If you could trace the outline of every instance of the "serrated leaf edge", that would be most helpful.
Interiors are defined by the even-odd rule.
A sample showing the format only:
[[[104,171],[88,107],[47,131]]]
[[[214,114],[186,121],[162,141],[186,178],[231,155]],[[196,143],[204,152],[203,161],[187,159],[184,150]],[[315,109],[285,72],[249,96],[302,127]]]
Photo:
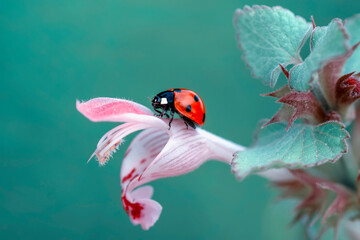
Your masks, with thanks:
[[[237,153],[235,153],[231,161],[231,165],[232,173],[235,175],[237,179],[241,181],[242,180],[252,173],[254,173],[273,168],[278,164],[281,164],[281,167],[284,168],[297,169],[298,162],[296,163],[290,164],[286,164],[280,160],[275,160],[266,165],[259,167],[255,167],[247,171],[240,175],[235,169],[240,163],[234,161],[237,157]],[[346,135],[342,140],[343,144],[345,147],[344,151],[338,154],[335,158],[331,160],[327,158],[317,162],[315,164],[311,164],[303,165],[300,169],[306,168],[310,168],[312,167],[321,165],[327,162],[335,163],[338,159],[340,159],[342,155],[348,152],[348,145],[346,141],[346,139],[350,138],[350,134],[349,133],[345,128],[345,127],[341,122],[337,121],[329,121],[316,125],[312,126],[315,127],[313,128],[320,127],[326,124],[333,123],[337,124],[341,126],[341,131]],[[255,133],[254,140],[255,141],[253,145],[256,144],[257,138],[258,140],[258,135],[261,130],[259,127]],[[268,121],[267,119],[263,119],[262,121]]]
[[[347,55],[351,49],[348,42],[349,38],[349,36],[344,26],[342,19],[336,18],[335,18],[331,20],[331,22],[326,26],[318,26],[311,31],[310,42],[310,47],[311,51],[310,53],[301,64],[305,62],[307,57],[309,57],[312,51],[312,41],[315,30],[318,29],[326,27],[332,22],[334,21],[338,24],[339,28],[343,34],[344,34],[345,38],[343,42],[344,45],[347,50],[347,52],[343,54],[335,56],[330,59],[325,60],[319,63],[319,67],[320,66],[318,70],[314,70],[311,74],[312,76],[309,82],[307,82],[308,87],[309,88],[300,90],[301,91],[311,90],[312,89],[312,85],[311,84],[313,81],[313,74],[321,70],[322,68],[335,59],[343,57]],[[298,91],[293,87],[291,83],[292,79],[292,71],[300,64],[295,64],[289,71],[289,73],[288,84],[291,89]]]
[[[246,67],[251,71],[251,76],[256,79],[260,79],[264,85],[270,85],[271,88],[275,87],[277,80],[275,81],[273,78],[276,72],[280,71],[281,70],[279,66],[277,66],[272,70],[270,83],[266,82],[261,76],[256,76],[253,69],[252,68],[248,63],[246,59],[246,53],[247,53],[243,47],[242,48],[240,34],[238,33],[236,23],[238,18],[246,12],[254,11],[256,9],[263,9],[274,10],[279,9],[284,10],[290,13],[296,18],[301,19],[305,22],[307,23],[307,21],[302,16],[296,15],[291,11],[288,9],[278,6],[271,7],[264,5],[254,5],[251,7],[247,5],[245,5],[243,9],[239,8],[235,10],[235,13],[233,19],[233,25],[236,31],[236,39],[238,47],[243,53],[242,55],[242,59],[245,63]],[[306,41],[311,33],[312,26],[310,26],[307,32],[304,36],[301,43],[298,48],[296,53],[300,62],[294,61],[287,62],[283,63],[278,63],[280,64],[284,67],[285,67],[291,64],[296,64],[296,65],[302,62],[303,61],[300,55],[300,52]]]

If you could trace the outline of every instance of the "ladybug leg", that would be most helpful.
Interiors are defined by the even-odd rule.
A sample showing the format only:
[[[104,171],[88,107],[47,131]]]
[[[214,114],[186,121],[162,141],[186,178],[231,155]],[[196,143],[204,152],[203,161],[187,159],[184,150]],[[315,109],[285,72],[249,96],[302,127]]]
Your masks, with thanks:
[[[170,117],[167,112],[168,112],[169,109],[165,108],[164,107],[162,114],[162,116],[166,116],[167,118],[171,118]]]
[[[187,129],[188,129],[189,124],[188,123],[187,119],[184,117],[181,118],[183,119]]]
[[[165,108],[163,108],[161,115],[161,117],[166,116],[168,118],[170,118],[167,112],[169,110]]]
[[[188,128],[188,124],[186,120],[184,118],[184,123],[185,123],[187,130]]]
[[[168,116],[167,111],[165,108],[162,108],[162,111],[158,110],[159,109],[154,109],[157,113],[154,114],[154,115],[162,118],[164,115],[169,118],[169,114]]]
[[[194,129],[196,129],[196,127],[193,121],[185,117],[183,117],[184,122],[187,127],[188,130],[188,126],[190,126]]]
[[[169,129],[170,131],[172,120],[173,122],[174,116],[174,111],[170,110],[171,120],[170,118],[169,125]]]
[[[161,116],[162,112],[156,109],[154,109],[157,113],[154,114],[155,116]],[[158,113],[158,114],[157,114]]]
[[[196,129],[196,127],[193,121],[190,120],[188,123],[193,129]]]

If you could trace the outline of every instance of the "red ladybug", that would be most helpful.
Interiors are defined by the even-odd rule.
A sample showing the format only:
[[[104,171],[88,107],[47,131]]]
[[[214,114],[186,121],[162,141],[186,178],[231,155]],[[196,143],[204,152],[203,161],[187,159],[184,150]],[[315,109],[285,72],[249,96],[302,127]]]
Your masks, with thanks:
[[[204,103],[198,94],[190,90],[181,88],[175,88],[164,91],[156,95],[152,100],[152,105],[154,109],[159,115],[161,117],[165,116],[171,118],[169,123],[169,127],[171,127],[171,123],[173,120],[175,111],[183,120],[188,128],[188,124],[195,129],[196,125],[203,126],[205,122],[205,107]],[[167,111],[170,111],[170,116],[168,115]]]

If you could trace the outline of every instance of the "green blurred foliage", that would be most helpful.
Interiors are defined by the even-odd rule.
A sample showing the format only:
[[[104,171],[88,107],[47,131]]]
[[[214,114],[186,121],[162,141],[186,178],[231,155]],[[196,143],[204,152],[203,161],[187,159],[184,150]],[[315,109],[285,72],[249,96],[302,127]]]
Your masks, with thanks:
[[[209,162],[196,171],[184,176],[159,180],[153,183],[155,190],[154,198],[165,207],[159,221],[148,232],[132,225],[121,205],[119,175],[122,157],[132,137],[122,147],[106,167],[98,167],[95,161],[85,164],[103,133],[117,125],[112,123],[91,123],[75,110],[75,100],[102,96],[127,98],[149,106],[148,97],[168,88],[181,87],[193,89],[201,95],[207,107],[207,121],[205,129],[244,145],[249,145],[258,120],[271,117],[279,107],[272,99],[259,97],[260,94],[271,90],[252,78],[241,58],[241,54],[236,45],[232,19],[235,8],[254,4],[281,5],[308,19],[313,14],[318,25],[325,25],[334,17],[346,18],[360,9],[358,1],[325,0],[313,1],[252,1],[218,0],[210,1],[170,0],[46,1],[14,1],[2,0],[0,4],[0,96],[1,103],[0,176],[0,239],[222,239],[294,239],[303,237],[296,228],[289,231],[287,223],[291,217],[291,207],[272,208],[272,199],[276,194],[263,179],[254,176],[241,183],[236,180],[227,165],[217,162]]]

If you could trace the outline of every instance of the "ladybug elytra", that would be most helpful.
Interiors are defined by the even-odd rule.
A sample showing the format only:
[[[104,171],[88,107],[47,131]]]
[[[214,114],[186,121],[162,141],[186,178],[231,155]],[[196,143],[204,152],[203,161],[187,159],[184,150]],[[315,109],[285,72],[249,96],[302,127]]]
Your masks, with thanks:
[[[190,90],[181,88],[175,88],[164,91],[156,95],[152,100],[152,105],[154,109],[159,115],[161,117],[165,116],[171,118],[169,122],[169,127],[171,127],[171,123],[174,117],[174,113],[176,113],[183,119],[186,126],[190,126],[195,129],[196,125],[203,126],[205,122],[205,107],[204,103],[198,94]],[[170,111],[170,116],[168,115],[168,111]]]

